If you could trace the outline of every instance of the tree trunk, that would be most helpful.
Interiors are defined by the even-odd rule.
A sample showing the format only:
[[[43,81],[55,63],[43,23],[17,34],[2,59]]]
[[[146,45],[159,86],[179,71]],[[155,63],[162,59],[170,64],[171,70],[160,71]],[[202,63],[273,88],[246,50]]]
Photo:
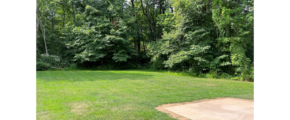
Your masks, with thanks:
[[[63,13],[64,17],[63,22],[63,26],[64,28],[65,16],[65,10],[63,5],[63,9],[64,15]]]
[[[37,0],[35,0],[35,3],[37,7],[35,10],[35,14],[37,22],[36,21],[35,28],[35,43],[36,41],[35,48],[35,54],[39,53],[38,52],[38,48],[37,46],[38,40],[37,42],[38,29],[39,21],[37,13],[39,9],[39,4],[37,4]]]
[[[159,2],[160,9],[159,10],[161,15],[162,13],[161,14],[162,10],[162,5],[160,1]]]
[[[45,21],[44,21],[42,33],[43,33],[43,37],[46,51],[47,56],[48,54],[47,47],[45,37]]]
[[[72,3],[73,16],[74,28],[75,26],[75,15],[74,4],[74,0]]]
[[[158,28],[156,22],[154,18],[155,18],[154,10],[155,11],[153,8],[153,16],[152,14],[153,17],[152,18],[153,22],[152,20],[153,28],[155,28],[154,34],[155,42],[158,38]],[[148,2],[147,3],[148,5]],[[149,12],[149,9],[148,10]]]
[[[35,54],[39,53],[38,52],[38,48],[37,44],[38,44],[37,38],[38,34],[38,29],[39,21],[37,13],[35,13],[37,21],[37,23],[35,25],[35,43],[36,41],[35,46]]]
[[[54,19],[54,9],[52,9],[52,22],[51,20],[52,26],[52,31],[53,33],[54,23],[53,25]]]
[[[138,30],[137,31],[135,27],[135,32],[137,32],[138,37],[137,38],[137,42],[136,40],[137,44],[137,52],[139,55],[140,51],[140,47],[141,47],[140,41],[139,34]],[[136,16],[135,13],[134,4],[134,0],[131,0],[133,11],[134,15],[133,13],[134,18]],[[137,19],[135,21],[136,24],[138,24]],[[140,28],[136,28],[138,29]],[[134,43],[135,45],[135,42]]]
[[[38,17],[37,13],[39,10],[39,4],[35,3],[37,4],[36,11],[36,40],[37,42],[38,31],[40,23],[40,21],[41,17],[45,14],[46,10],[39,16]],[[38,48],[36,44],[36,53],[38,50]],[[36,2],[37,2],[37,1],[36,0]]]
[[[133,10],[134,12],[134,0],[131,0]],[[135,17],[135,12],[134,15]]]
[[[156,41],[155,38],[156,37],[152,34],[155,32],[153,27],[150,21],[149,16],[149,12],[148,1],[146,4],[146,12],[145,14],[142,0],[141,1],[141,5],[143,14],[146,16],[148,23],[151,29],[151,35],[154,41]]]

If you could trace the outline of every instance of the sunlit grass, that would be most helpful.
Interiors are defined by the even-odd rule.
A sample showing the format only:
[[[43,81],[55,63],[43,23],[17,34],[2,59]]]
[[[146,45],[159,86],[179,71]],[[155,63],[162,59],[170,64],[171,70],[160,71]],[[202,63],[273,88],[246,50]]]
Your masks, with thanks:
[[[156,110],[155,107],[163,104],[181,102],[187,102],[201,99],[205,99],[221,97],[233,97],[249,99],[253,99],[253,88],[254,84],[251,82],[243,82],[227,80],[216,79],[196,78],[188,76],[182,76],[171,74],[164,72],[140,71],[134,70],[112,71],[71,70],[73,71],[47,71],[37,72],[37,117],[39,120],[46,119],[58,120],[62,119],[66,120],[71,119],[79,120],[116,119],[136,119],[140,120],[145,119],[158,119],[162,120],[167,119],[173,119],[166,114]]]

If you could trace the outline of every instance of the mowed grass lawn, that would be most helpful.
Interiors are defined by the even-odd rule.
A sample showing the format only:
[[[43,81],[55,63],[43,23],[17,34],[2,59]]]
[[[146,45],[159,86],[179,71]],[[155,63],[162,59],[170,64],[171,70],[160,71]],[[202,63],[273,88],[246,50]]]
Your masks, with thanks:
[[[173,119],[166,114],[158,111],[154,108],[160,105],[169,103],[186,102],[203,99],[208,99],[222,97],[232,97],[249,99],[253,99],[254,90],[254,83],[250,82],[244,82],[227,80],[215,79],[196,78],[188,76],[182,76],[164,72],[158,72],[135,70],[105,71],[83,70],[73,70],[71,71],[45,71],[37,72],[37,119],[42,120],[97,120],[101,119],[116,120],[122,119],[127,120],[132,119],[145,120],[160,119],[158,120]]]

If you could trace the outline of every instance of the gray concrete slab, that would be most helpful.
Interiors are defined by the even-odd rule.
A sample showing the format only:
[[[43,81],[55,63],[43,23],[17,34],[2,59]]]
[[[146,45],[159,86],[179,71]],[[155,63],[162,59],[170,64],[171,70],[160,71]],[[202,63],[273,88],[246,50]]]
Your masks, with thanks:
[[[171,116],[178,119],[182,120],[186,119],[197,120],[253,120],[254,118],[254,102],[253,100],[249,100],[233,98],[219,98],[217,99],[207,100],[203,100],[198,102],[184,103],[171,104],[163,105],[156,108],[159,110],[167,113]]]

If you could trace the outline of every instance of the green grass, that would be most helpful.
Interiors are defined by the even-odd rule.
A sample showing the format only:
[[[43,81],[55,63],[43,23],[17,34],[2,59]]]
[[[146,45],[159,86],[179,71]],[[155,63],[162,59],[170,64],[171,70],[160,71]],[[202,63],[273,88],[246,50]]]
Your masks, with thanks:
[[[92,120],[107,119],[111,120],[124,119],[136,119],[141,120],[146,119],[150,120],[155,119],[163,120],[168,119],[173,119],[166,114],[156,110],[155,107],[164,104],[182,102],[188,102],[203,99],[208,99],[220,97],[232,97],[249,99],[253,99],[253,92],[254,84],[251,82],[245,82],[217,79],[196,78],[188,76],[183,76],[172,74],[165,72],[159,72],[135,70],[110,71],[78,70],[71,70],[69,71],[45,71],[37,72],[37,119],[54,120]]]

